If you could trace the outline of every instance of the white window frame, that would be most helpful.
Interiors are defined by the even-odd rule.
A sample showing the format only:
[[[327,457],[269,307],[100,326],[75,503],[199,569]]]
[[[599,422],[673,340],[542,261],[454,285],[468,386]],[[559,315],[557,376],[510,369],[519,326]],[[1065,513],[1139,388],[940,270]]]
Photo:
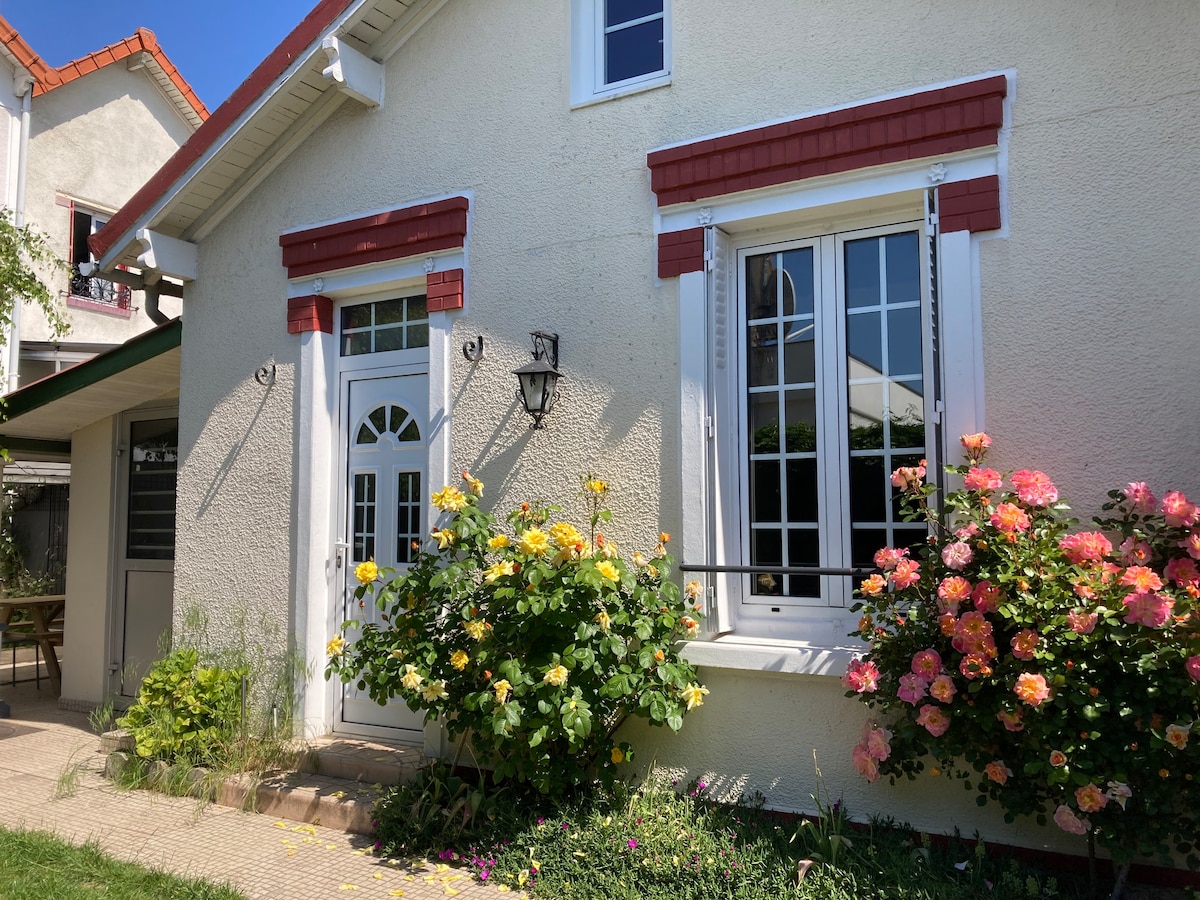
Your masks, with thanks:
[[[718,371],[718,359],[727,367],[737,365],[736,318],[729,306],[739,298],[737,249],[912,221],[932,184],[999,174],[1004,192],[1003,154],[989,148],[940,157],[934,170],[929,160],[913,161],[673,207],[659,213],[656,224],[659,233],[706,225],[706,270],[679,276],[679,350],[681,385],[681,466],[683,506],[679,558],[682,563],[719,566],[741,565],[740,478],[732,478],[722,460],[735,458],[741,438],[736,427],[721,420],[736,392],[736,381]],[[700,579],[708,595],[707,635],[689,643],[684,654],[698,665],[812,674],[841,675],[848,661],[864,649],[848,635],[857,620],[848,605],[797,607],[787,623],[758,623],[743,613],[734,575],[684,573],[684,579]],[[942,404],[939,410],[943,458],[953,458],[958,434],[983,430],[983,377],[978,248],[980,237],[964,231],[936,235],[937,295]],[[735,534],[723,523],[738,523]]]
[[[663,66],[659,69],[613,83],[606,82],[605,64],[605,35],[609,30],[605,25],[605,0],[571,0],[571,107],[583,106],[670,84],[672,75],[671,36],[672,29],[671,0],[663,0]],[[624,23],[622,27],[658,18],[654,15]]]

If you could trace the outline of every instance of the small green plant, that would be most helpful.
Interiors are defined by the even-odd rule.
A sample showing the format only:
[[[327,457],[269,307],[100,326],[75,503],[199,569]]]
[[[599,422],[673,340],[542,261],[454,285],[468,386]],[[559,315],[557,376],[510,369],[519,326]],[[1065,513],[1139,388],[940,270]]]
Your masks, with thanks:
[[[221,748],[229,744],[240,723],[242,671],[200,666],[198,651],[189,648],[175,650],[156,663],[144,679],[136,701],[116,723],[134,736],[137,756],[171,763],[182,761],[197,765],[214,765],[222,763]]]
[[[464,472],[467,491],[450,485],[432,495],[434,504],[446,514],[427,550],[419,551],[404,574],[378,570],[373,560],[358,565],[356,599],[376,604],[382,624],[353,620],[330,643],[326,677],[336,676],[381,703],[398,696],[429,719],[438,718],[501,779],[527,783],[543,793],[561,793],[596,778],[610,782],[633,755],[629,743],[614,741],[614,733],[631,714],[678,731],[687,712],[701,705],[708,690],[698,683],[695,669],[679,655],[677,642],[698,632],[700,584],[693,581],[681,591],[669,578],[672,562],[663,533],[651,553],[634,552],[627,563],[599,529],[613,517],[603,505],[609,484],[591,475],[581,477],[582,493],[590,508],[589,526],[582,531],[567,520],[550,521],[561,509],[524,504],[508,517],[512,535],[478,506],[483,484]]]

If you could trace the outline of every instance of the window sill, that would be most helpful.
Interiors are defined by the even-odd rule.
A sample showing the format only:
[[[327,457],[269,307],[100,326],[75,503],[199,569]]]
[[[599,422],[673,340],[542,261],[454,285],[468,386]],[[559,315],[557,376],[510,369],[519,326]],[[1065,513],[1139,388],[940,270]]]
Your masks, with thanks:
[[[729,635],[724,635],[710,640],[697,640],[685,642],[682,648],[682,656],[694,665],[704,667],[818,676],[841,677],[851,660],[863,654],[865,647],[860,644],[856,645],[848,639],[841,645]]]
[[[88,310],[128,319],[132,314],[132,309],[128,307],[123,308],[89,299],[72,296],[68,296],[65,303],[68,307]]]
[[[585,96],[579,99],[572,98],[571,109],[579,109],[627,96],[671,85],[672,79],[670,72],[649,80],[608,91]]]

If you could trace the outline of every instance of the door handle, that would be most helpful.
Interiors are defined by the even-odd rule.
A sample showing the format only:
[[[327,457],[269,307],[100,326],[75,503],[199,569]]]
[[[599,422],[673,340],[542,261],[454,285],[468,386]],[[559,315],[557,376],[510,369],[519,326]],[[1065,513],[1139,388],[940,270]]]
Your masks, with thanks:
[[[349,548],[349,544],[343,541],[335,542],[336,568],[340,569],[343,567],[344,555]]]

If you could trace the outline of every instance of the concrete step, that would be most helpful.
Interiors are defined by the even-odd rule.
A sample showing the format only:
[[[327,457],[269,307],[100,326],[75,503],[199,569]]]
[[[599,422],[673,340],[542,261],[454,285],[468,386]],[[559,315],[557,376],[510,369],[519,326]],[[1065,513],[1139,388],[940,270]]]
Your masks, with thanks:
[[[427,760],[421,748],[329,735],[308,742],[308,749],[301,759],[299,767],[301,771],[375,785],[392,786],[413,780]]]

